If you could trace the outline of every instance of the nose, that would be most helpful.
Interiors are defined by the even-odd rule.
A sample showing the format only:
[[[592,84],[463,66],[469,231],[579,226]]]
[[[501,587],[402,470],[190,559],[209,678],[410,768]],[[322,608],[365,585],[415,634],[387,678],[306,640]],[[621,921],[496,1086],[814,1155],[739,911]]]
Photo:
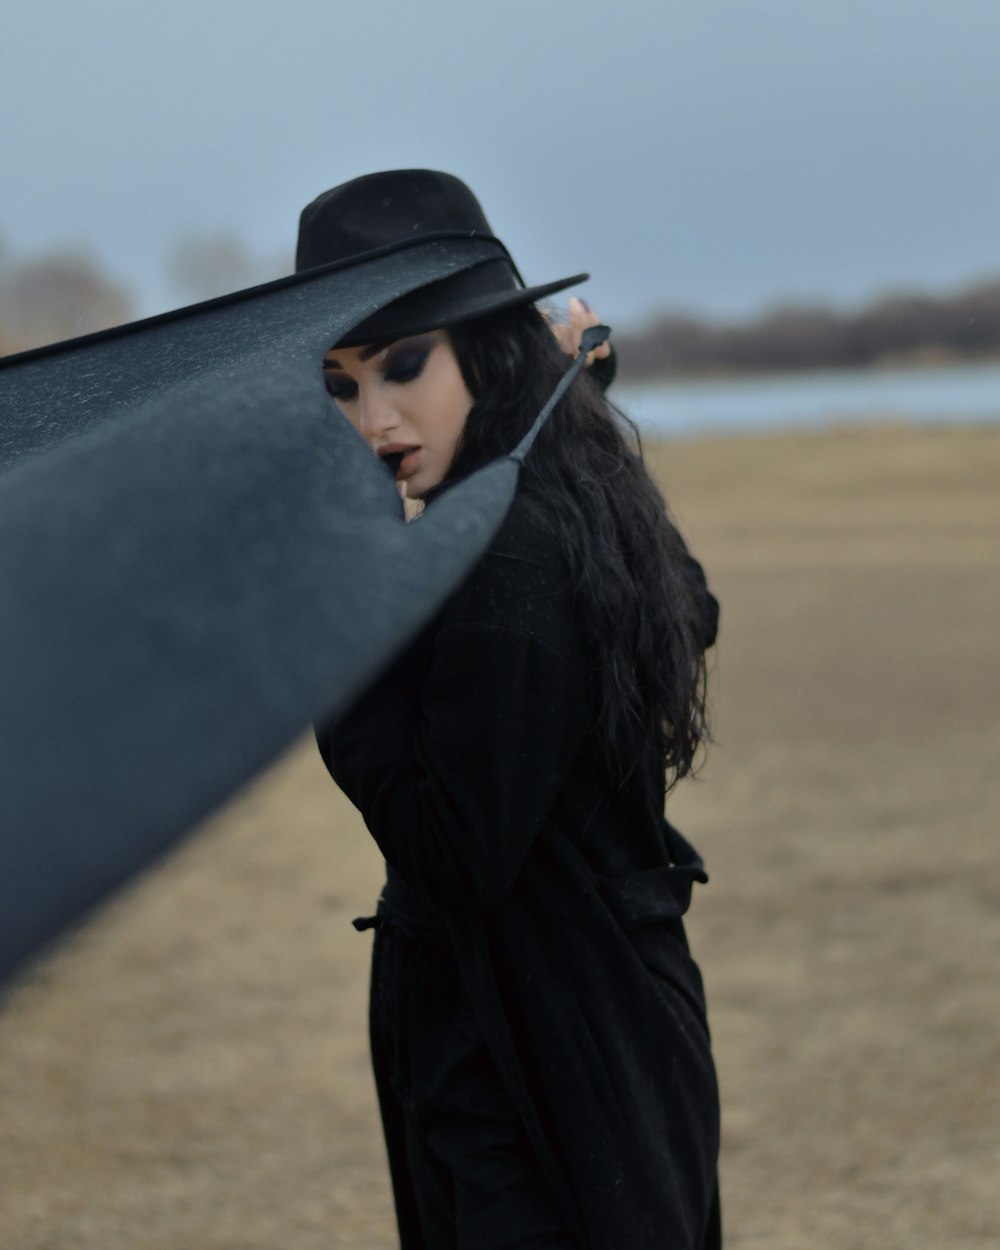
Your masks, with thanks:
[[[365,439],[373,444],[383,439],[384,435],[398,426],[399,418],[389,398],[382,387],[376,382],[369,386],[361,388],[359,392],[359,404],[360,432]]]

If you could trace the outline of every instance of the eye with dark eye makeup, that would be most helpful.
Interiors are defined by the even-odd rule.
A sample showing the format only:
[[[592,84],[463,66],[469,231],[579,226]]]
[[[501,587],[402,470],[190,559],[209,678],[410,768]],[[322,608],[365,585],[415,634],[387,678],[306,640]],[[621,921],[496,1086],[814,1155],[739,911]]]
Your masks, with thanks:
[[[390,349],[382,368],[383,377],[387,381],[395,383],[405,383],[413,381],[421,375],[436,341],[432,336],[407,341],[395,349]]]
[[[438,340],[431,334],[401,341],[387,348],[381,353],[377,368],[383,381],[395,384],[405,384],[418,380]],[[349,375],[342,372],[338,363],[331,361],[334,367],[328,370],[324,366],[324,380],[327,391],[336,402],[353,402],[358,396],[358,382]],[[362,361],[375,353],[376,349],[368,349],[361,354]]]
[[[324,381],[328,392],[336,401],[349,401],[357,396],[357,384],[349,379],[332,374],[324,374]]]

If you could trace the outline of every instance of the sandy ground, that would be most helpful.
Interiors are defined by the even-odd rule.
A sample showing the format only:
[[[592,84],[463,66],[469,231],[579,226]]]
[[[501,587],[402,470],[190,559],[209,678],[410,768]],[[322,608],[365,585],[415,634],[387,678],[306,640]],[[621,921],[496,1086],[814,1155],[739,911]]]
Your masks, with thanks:
[[[1000,1242],[1000,716],[1000,431],[917,432],[903,429],[671,445],[651,453],[677,514],[724,604],[723,633],[713,672],[716,743],[699,780],[675,794],[671,815],[706,855],[713,882],[699,892],[689,928],[707,979],[724,1099],[724,1197],[729,1246],[758,1250],[994,1249]],[[396,1244],[365,1046],[364,1001],[369,936],[354,933],[349,918],[370,911],[380,878],[379,860],[306,741],[219,816],[174,859],[113,905],[18,986],[0,1019],[0,1250],[311,1250]]]

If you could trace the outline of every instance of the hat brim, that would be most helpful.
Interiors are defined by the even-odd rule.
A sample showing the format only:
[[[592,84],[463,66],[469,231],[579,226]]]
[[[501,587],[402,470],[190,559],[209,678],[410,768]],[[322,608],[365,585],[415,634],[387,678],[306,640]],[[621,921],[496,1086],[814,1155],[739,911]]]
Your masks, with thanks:
[[[582,273],[540,285],[474,293],[469,293],[469,280],[476,274],[473,268],[448,278],[417,289],[405,296],[393,301],[353,328],[338,341],[337,346],[354,347],[379,342],[386,342],[435,329],[442,328],[537,301],[587,280],[590,274]]]
[[[115,326],[17,352],[0,355],[0,371],[30,361],[61,355],[79,348],[141,336],[179,322],[194,320],[204,325],[221,320],[230,334],[251,309],[255,337],[258,333],[257,309],[285,305],[285,315],[298,323],[302,300],[308,307],[307,316],[323,315],[310,295],[297,296],[295,288],[328,290],[333,283],[339,298],[330,301],[325,312],[334,341],[344,342],[343,328],[364,321],[397,300],[464,271],[507,256],[496,242],[477,238],[443,241],[432,237],[411,243],[378,249],[367,254],[296,271],[276,279]],[[5,426],[0,428],[0,469],[9,451],[18,451]],[[132,403],[163,380],[154,374],[129,394]],[[587,277],[583,275],[544,287],[532,288],[537,297]],[[512,292],[520,300],[530,292],[520,287]],[[201,343],[200,354],[211,355],[211,344]],[[333,275],[348,275],[345,282]],[[261,348],[259,337],[253,347]]]

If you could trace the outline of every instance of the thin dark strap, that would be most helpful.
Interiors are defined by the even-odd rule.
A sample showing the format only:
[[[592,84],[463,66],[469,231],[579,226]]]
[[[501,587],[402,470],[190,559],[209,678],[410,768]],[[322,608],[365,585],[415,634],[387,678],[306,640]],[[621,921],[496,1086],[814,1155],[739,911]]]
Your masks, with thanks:
[[[573,363],[564,375],[525,436],[511,454],[511,458],[522,464],[546,419],[584,366],[588,354],[597,347],[606,342],[611,332],[608,326],[601,324],[587,328],[582,334],[579,352]]]

